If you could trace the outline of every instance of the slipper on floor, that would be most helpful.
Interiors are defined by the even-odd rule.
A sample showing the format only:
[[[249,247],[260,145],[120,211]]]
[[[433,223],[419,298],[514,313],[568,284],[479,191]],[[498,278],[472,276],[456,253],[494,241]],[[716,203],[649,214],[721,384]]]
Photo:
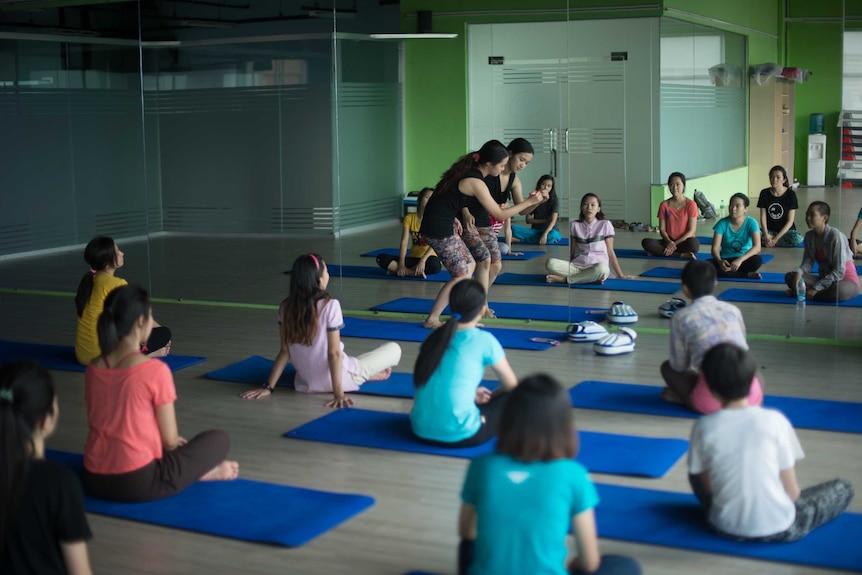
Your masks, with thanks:
[[[671,318],[677,310],[684,308],[687,305],[684,299],[678,298],[671,298],[661,305],[658,309],[661,316],[667,318]]]
[[[607,329],[598,323],[591,321],[583,321],[575,323],[569,324],[566,329],[569,335],[569,340],[577,342],[594,342],[605,337],[608,333]]]
[[[607,314],[608,321],[615,324],[630,324],[638,321],[638,315],[631,306],[622,301],[614,302],[610,310]]]
[[[593,349],[596,354],[608,356],[624,354],[634,351],[635,347],[636,332],[632,328],[622,327],[594,343]]]

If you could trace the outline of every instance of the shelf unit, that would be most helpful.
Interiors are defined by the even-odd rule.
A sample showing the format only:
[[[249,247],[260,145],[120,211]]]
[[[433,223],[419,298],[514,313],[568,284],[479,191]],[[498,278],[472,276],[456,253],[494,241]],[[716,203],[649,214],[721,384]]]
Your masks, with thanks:
[[[841,158],[839,162],[839,170],[838,174],[844,187],[862,186],[862,110],[842,110],[839,122],[841,132]]]
[[[750,82],[749,110],[750,116],[749,147],[749,196],[757,198],[761,189],[769,186],[768,171],[773,165],[782,165],[787,171],[789,180],[793,181],[795,134],[795,82],[773,78],[760,85],[752,78]]]

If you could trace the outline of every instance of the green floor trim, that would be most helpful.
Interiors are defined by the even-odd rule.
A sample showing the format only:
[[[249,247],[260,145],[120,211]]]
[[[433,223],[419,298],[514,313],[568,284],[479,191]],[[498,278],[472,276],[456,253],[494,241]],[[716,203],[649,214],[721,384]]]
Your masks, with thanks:
[[[753,334],[749,333],[746,338],[751,341],[767,341],[856,348],[862,348],[862,340],[851,340],[787,335]],[[201,300],[189,300],[182,298],[151,298],[152,303],[192,305],[196,306],[264,310],[277,310],[279,305]],[[564,331],[567,322],[538,321],[514,319],[496,319],[483,319],[484,324],[488,326],[500,326],[529,327],[535,329]],[[425,316],[421,314],[390,312],[382,312],[367,310],[351,310],[343,309],[343,316],[395,319],[403,319],[421,321]],[[71,292],[32,289],[0,288],[0,294],[72,298],[76,295]],[[655,335],[669,335],[669,328],[653,328],[634,326],[639,333]]]

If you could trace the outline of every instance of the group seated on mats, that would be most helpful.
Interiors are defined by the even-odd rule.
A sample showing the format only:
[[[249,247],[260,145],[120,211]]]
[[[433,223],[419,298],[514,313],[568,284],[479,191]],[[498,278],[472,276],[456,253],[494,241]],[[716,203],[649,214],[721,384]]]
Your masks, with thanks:
[[[546,277],[547,283],[565,283],[569,284],[592,283],[602,284],[609,277],[611,270],[619,279],[635,279],[637,276],[624,274],[614,250],[614,241],[615,231],[611,222],[605,218],[601,206],[601,201],[596,194],[586,193],[581,200],[579,217],[570,223],[570,253],[569,262],[551,257],[546,263],[546,268],[549,273]]]
[[[453,315],[444,325],[434,330],[422,344],[415,365],[414,373],[415,397],[410,417],[413,433],[421,441],[449,447],[469,447],[485,443],[496,435],[501,411],[510,392],[517,384],[517,379],[498,340],[490,333],[477,327],[487,307],[485,291],[477,280],[466,280],[458,283],[452,288],[449,305]],[[480,384],[488,366],[495,370],[501,385],[493,393]]]
[[[758,271],[763,263],[760,253],[761,249],[761,235],[757,220],[747,215],[750,200],[746,194],[738,193],[732,195],[728,207],[729,215],[719,220],[713,228],[714,232],[711,249],[712,257],[711,262],[715,265],[718,277],[726,278],[738,278],[761,279],[761,275]]]
[[[85,514],[84,498],[80,483],[74,472],[60,464],[45,459],[45,441],[57,428],[59,408],[52,378],[48,371],[35,362],[11,362],[0,366],[0,444],[0,471],[4,479],[0,483],[0,572],[7,574],[26,573],[92,575],[86,542],[93,536]]]
[[[736,306],[716,299],[712,294],[716,284],[716,266],[704,260],[694,260],[687,263],[682,272],[682,292],[693,303],[676,311],[671,318],[670,339],[670,358],[662,363],[660,370],[666,386],[662,391],[662,398],[668,401],[684,404],[694,411],[705,414],[714,413],[722,407],[711,393],[700,369],[703,358],[709,349],[720,343],[733,343],[748,350],[745,326],[741,312]],[[763,394],[760,382],[756,377],[750,387],[749,401],[754,405],[762,404]]]
[[[387,379],[401,358],[401,348],[396,342],[389,342],[359,357],[346,355],[340,336],[344,323],[340,302],[326,291],[330,278],[325,261],[319,254],[310,253],[298,257],[294,262],[290,276],[289,294],[280,304],[278,314],[280,349],[267,382],[260,388],[243,392],[240,396],[245,399],[258,399],[272,394],[287,364],[291,361],[296,371],[294,386],[297,391],[307,393],[331,393],[334,397],[324,405],[336,409],[353,405],[353,400],[344,394],[357,390],[366,381]]]
[[[458,218],[470,198],[474,198],[487,213],[499,220],[504,220],[535,206],[547,200],[547,192],[533,192],[522,203],[503,209],[493,198],[484,180],[488,176],[498,176],[509,161],[509,152],[503,144],[495,139],[485,143],[479,150],[460,157],[443,175],[426,207],[420,231],[437,254],[444,266],[452,277],[440,290],[430,313],[424,322],[425,327],[434,328],[441,326],[440,316],[448,303],[449,293],[453,285],[474,275],[486,291],[490,283],[490,252],[477,232],[464,229]]]
[[[855,298],[859,293],[859,280],[849,242],[842,232],[828,224],[831,212],[830,207],[826,202],[816,201],[810,204],[806,212],[806,222],[810,230],[805,234],[803,259],[801,265],[785,275],[788,296],[797,297],[797,284],[802,280],[806,290],[806,298],[826,302],[840,302]],[[817,275],[812,272],[815,263],[818,267]]]
[[[427,204],[434,192],[433,188],[426,187],[420,191],[417,202],[417,211],[406,215],[402,222],[402,231],[399,248],[399,253],[397,257],[386,254],[381,254],[376,257],[376,263],[391,275],[404,276],[426,277],[440,272],[442,268],[440,261],[433,249],[428,244],[420,232],[421,224]],[[409,253],[407,247],[412,237],[412,241]]]
[[[686,178],[681,172],[674,172],[669,176],[667,184],[672,197],[661,202],[657,214],[661,239],[649,238],[642,239],[642,247],[649,255],[668,257],[695,258],[700,246],[699,241],[696,236],[698,209],[695,201],[685,197]]]
[[[113,290],[106,299],[98,323],[99,345],[103,353],[89,363],[85,373],[85,399],[89,432],[84,451],[83,483],[87,493],[101,499],[123,502],[140,502],[157,500],[176,494],[197,481],[232,480],[238,476],[238,462],[226,460],[230,442],[226,433],[219,430],[205,431],[188,440],[179,435],[174,405],[177,395],[171,371],[164,362],[154,360],[141,352],[140,343],[147,340],[154,325],[148,293],[136,285],[125,285]]]
[[[795,462],[805,457],[800,443],[789,421],[781,412],[750,404],[751,388],[757,365],[746,349],[730,343],[723,343],[709,350],[703,360],[703,369],[709,390],[721,405],[720,411],[697,419],[692,430],[688,462],[690,483],[706,514],[709,526],[719,534],[733,539],[766,542],[786,542],[799,540],[814,529],[840,515],[848,506],[854,495],[854,487],[846,480],[836,479],[801,490],[796,479]]]
[[[560,243],[562,236],[556,227],[559,216],[559,200],[555,188],[555,179],[550,175],[545,174],[541,176],[537,182],[535,189],[542,192],[547,191],[549,197],[547,201],[535,208],[533,212],[526,215],[526,222],[531,228],[517,225],[511,225],[511,233],[513,237],[509,242],[518,242],[526,244],[534,244],[543,245]]]
[[[485,177],[485,182],[495,200],[502,209],[508,207],[510,200],[515,206],[524,203],[524,190],[519,174],[532,160],[534,155],[534,148],[528,140],[519,137],[512,140],[506,147],[509,156],[506,165],[497,176],[489,175]],[[523,254],[513,250],[513,234],[512,217],[500,219],[490,215],[491,229],[494,239],[485,244],[490,247],[490,242],[498,240],[499,233],[502,229],[504,241],[499,243],[499,249],[503,255],[509,254],[515,256]],[[519,213],[529,218],[535,206]],[[507,182],[505,188],[501,185],[503,181]]]
[[[78,320],[76,329],[75,354],[78,361],[83,365],[87,365],[102,353],[99,344],[97,329],[98,320],[103,310],[105,300],[109,293],[116,288],[127,284],[126,280],[116,277],[114,272],[124,265],[124,255],[113,239],[103,236],[97,236],[88,243],[84,252],[84,259],[90,265],[90,270],[80,280],[75,299]],[[166,356],[170,351],[172,335],[169,329],[154,322],[152,332],[147,340],[141,344],[141,350],[153,357]]]
[[[802,242],[802,236],[797,230],[795,224],[795,218],[798,207],[798,199],[794,189],[790,185],[785,168],[779,164],[771,168],[769,172],[770,187],[763,189],[760,193],[757,204],[762,235],[762,246],[767,248],[780,247],[798,247]]]

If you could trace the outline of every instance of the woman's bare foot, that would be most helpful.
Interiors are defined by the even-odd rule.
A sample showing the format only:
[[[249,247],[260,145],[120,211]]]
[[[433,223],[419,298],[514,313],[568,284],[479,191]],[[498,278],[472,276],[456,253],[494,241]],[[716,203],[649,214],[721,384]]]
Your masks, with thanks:
[[[591,284],[598,285],[603,285],[605,281],[605,279],[599,279],[592,282],[588,282]]]
[[[693,252],[680,252],[680,253],[679,257],[685,259],[696,259],[696,254]]]
[[[758,280],[762,279],[762,275],[758,272],[749,272],[746,276],[750,279],[754,279]]]
[[[392,370],[391,368],[386,368],[380,372],[370,377],[367,381],[380,381],[388,379],[391,376]]]
[[[237,479],[239,467],[238,462],[234,461],[225,460],[200,478],[200,481],[225,481]]]
[[[797,294],[796,294],[795,290],[789,288],[785,290],[785,295],[791,297],[796,297]]]
[[[427,317],[423,322],[423,327],[430,329],[435,329],[442,326],[444,322],[441,322],[439,318],[435,318]]]
[[[683,404],[684,402],[680,396],[669,387],[665,387],[661,393],[661,398],[664,400],[672,403]]]
[[[549,274],[547,275],[546,276],[546,283],[565,283],[567,282],[567,278],[557,275]]]

